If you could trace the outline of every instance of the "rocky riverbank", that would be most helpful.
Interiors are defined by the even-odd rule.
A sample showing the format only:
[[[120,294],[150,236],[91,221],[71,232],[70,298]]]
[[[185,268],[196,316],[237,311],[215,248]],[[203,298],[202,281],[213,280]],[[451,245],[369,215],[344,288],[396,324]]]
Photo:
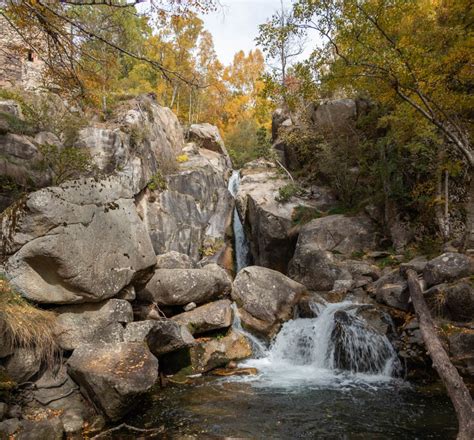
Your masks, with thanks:
[[[313,304],[354,301],[354,313],[340,312],[335,319],[339,334],[356,319],[373,335],[388,337],[403,361],[401,374],[410,377],[433,376],[410,300],[404,272],[411,267],[419,274],[428,301],[455,365],[465,377],[474,377],[474,297],[472,257],[453,248],[434,258],[418,256],[413,260],[387,251],[375,210],[368,209],[353,215],[331,212],[338,205],[329,187],[313,186],[284,195],[281,190],[292,183],[278,165],[263,159],[249,164],[241,171],[242,178],[236,197],[237,210],[246,231],[254,264],[234,274],[232,224],[234,200],[227,188],[232,166],[217,129],[209,124],[192,125],[186,135],[174,115],[146,95],[124,103],[108,123],[92,123],[80,131],[76,146],[89,151],[95,173],[52,186],[52,176],[36,169],[43,158],[41,144],[55,136],[47,132],[31,136],[14,134],[7,128],[0,137],[2,171],[16,182],[34,175],[37,189],[14,202],[6,196],[1,221],[4,283],[51,314],[57,360],[47,366],[35,346],[20,346],[4,341],[0,351],[0,384],[14,384],[0,407],[0,434],[21,436],[41,432],[42,438],[82,438],[83,431],[98,432],[108,423],[117,423],[140,403],[140,399],[170,375],[193,376],[252,357],[252,342],[234,327],[234,301],[243,327],[268,343],[280,331],[282,324],[296,316],[311,318],[319,313]],[[21,117],[15,102],[5,102],[2,107]]]

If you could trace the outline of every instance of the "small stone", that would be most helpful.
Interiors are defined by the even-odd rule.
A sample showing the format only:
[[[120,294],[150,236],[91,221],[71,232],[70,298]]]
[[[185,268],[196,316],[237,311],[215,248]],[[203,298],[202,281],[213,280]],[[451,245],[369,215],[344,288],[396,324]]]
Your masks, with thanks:
[[[188,303],[184,308],[184,311],[187,312],[194,310],[197,306],[196,303],[192,302]]]

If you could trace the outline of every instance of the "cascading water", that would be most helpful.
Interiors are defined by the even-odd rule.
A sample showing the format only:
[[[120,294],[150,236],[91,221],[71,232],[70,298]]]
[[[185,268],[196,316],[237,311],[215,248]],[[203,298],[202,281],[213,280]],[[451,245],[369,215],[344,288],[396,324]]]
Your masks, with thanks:
[[[235,206],[233,216],[233,227],[235,247],[236,268],[236,272],[239,272],[242,268],[247,267],[250,263],[250,249],[248,241],[245,235],[244,228],[238,213],[237,207]],[[234,198],[236,197],[240,183],[240,175],[238,170],[234,170],[228,184],[228,190]]]
[[[362,381],[367,382],[389,381],[400,366],[394,349],[386,337],[370,329],[363,320],[355,315],[354,303],[350,301],[319,306],[320,312],[316,318],[299,318],[286,322],[273,342],[263,355],[245,362],[241,365],[248,367],[256,367],[260,373],[256,380],[263,386],[293,386],[297,385],[338,386]]]

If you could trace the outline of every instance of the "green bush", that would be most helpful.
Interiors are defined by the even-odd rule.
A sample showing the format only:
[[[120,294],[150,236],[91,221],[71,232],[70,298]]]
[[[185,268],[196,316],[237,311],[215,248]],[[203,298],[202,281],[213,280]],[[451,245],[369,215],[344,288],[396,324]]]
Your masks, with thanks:
[[[302,205],[298,205],[293,209],[292,216],[292,220],[295,225],[303,225],[309,222],[314,219],[324,216],[324,213],[317,209],[312,207]]]
[[[160,171],[157,171],[151,178],[147,185],[147,188],[152,191],[160,190],[162,191],[166,190],[167,186],[166,179],[165,179]]]
[[[300,187],[296,184],[294,183],[290,183],[285,185],[279,189],[279,193],[275,198],[276,201],[280,203],[287,203],[292,197],[296,196],[301,195],[302,191]]]

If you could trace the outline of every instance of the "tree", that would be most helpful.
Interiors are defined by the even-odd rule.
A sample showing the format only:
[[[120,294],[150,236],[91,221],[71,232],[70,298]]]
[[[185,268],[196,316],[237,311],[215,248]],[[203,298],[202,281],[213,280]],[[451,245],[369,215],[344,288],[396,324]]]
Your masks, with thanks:
[[[295,25],[295,17],[292,12],[284,7],[283,0],[280,0],[280,8],[266,23],[259,26],[259,34],[256,40],[258,44],[262,46],[268,61],[280,83],[284,87],[287,77],[287,71],[291,64],[292,59],[302,54],[304,47],[303,41],[298,33],[298,29]]]
[[[346,90],[363,90],[380,102],[395,105],[399,102],[405,102],[441,133],[445,138],[465,159],[472,171],[474,164],[471,139],[473,130],[470,112],[473,102],[472,94],[473,80],[470,71],[473,61],[473,45],[471,4],[469,0],[307,0],[298,0],[294,6],[293,13],[296,20],[293,27],[302,30],[314,29],[325,39],[326,47],[318,47],[312,59],[322,72],[326,71],[326,78]]]
[[[435,368],[446,387],[449,396],[455,409],[459,424],[459,428],[457,440],[471,440],[474,436],[474,405],[469,391],[456,369],[451,362],[437,334],[435,325],[432,319],[421,290],[416,272],[412,270],[408,270],[407,275],[410,293],[419,323],[422,336]]]
[[[196,10],[205,12],[215,7],[215,0],[167,0],[159,1],[151,0],[147,2],[120,0],[74,0],[55,2],[36,0],[26,0],[19,2],[12,0],[6,0],[6,7],[0,9],[0,13],[24,42],[47,65],[47,72],[55,82],[61,86],[64,91],[68,90],[84,94],[85,88],[81,74],[82,62],[87,59],[95,61],[99,63],[103,61],[94,50],[90,51],[90,47],[99,44],[118,55],[137,61],[147,63],[169,80],[176,79],[191,84],[192,79],[187,78],[178,71],[167,68],[161,60],[149,57],[138,50],[139,48],[128,45],[128,40],[120,38],[119,33],[114,33],[115,38],[111,38],[108,26],[101,27],[94,26],[96,20],[91,20],[93,13],[102,14],[126,16],[138,16],[135,6],[139,3],[146,3],[146,15],[158,28],[166,17],[183,17]],[[106,57],[106,63],[111,57]]]

